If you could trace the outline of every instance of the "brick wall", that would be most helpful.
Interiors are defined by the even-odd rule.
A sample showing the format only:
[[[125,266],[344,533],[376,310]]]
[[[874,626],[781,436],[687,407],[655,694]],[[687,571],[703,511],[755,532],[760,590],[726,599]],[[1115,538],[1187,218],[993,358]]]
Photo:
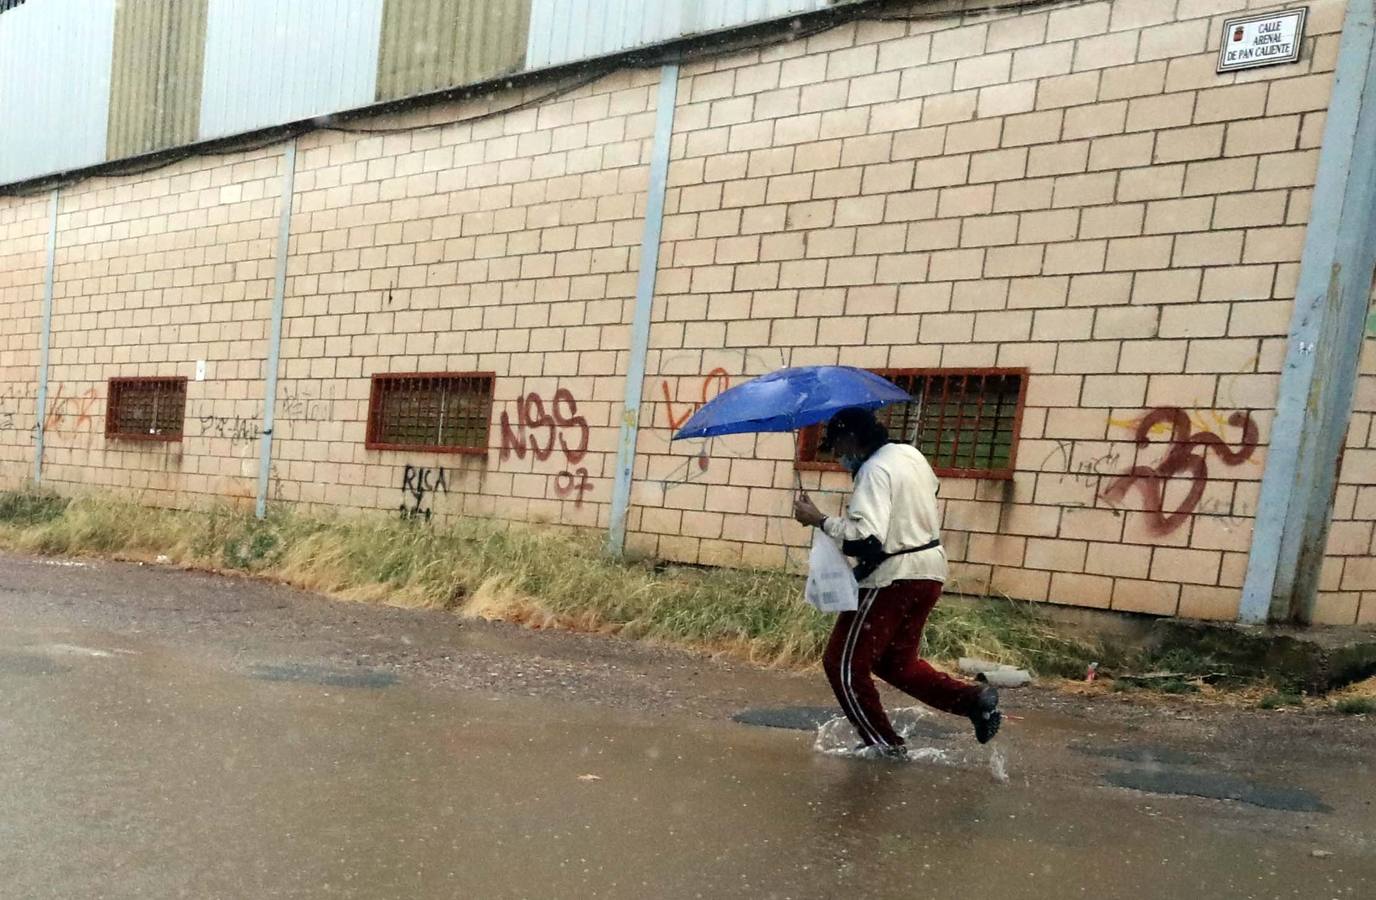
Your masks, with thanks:
[[[302,139],[283,345],[283,391],[323,401],[319,415],[284,423],[275,455],[285,499],[372,509],[407,509],[441,515],[479,514],[519,520],[606,527],[647,186],[657,72],[622,71],[550,102],[509,114],[489,115],[520,98],[505,96],[436,108],[390,123],[404,130],[388,135],[321,133]],[[495,405],[489,457],[364,449],[370,375],[388,372],[495,372]],[[419,497],[406,489],[408,465],[414,480],[436,487]]]
[[[255,491],[282,152],[276,148],[245,155],[194,159],[140,178],[94,179],[63,191],[59,209],[44,480],[58,487],[102,486],[133,490],[152,503],[187,505],[199,496],[247,500]],[[109,439],[104,435],[108,378],[135,376],[184,376],[188,378],[185,438],[181,442],[163,443]],[[197,360],[206,361],[206,380],[195,382]]]
[[[36,401],[36,376],[39,358],[46,239],[49,225],[49,208],[47,194],[35,197],[8,199],[0,203],[0,488],[15,488],[33,475],[33,431]]]
[[[1214,71],[1223,18],[1245,10],[1243,2],[1127,2],[1120,0],[964,22],[954,18],[858,23],[790,44],[690,65],[680,86],[650,382],[664,386],[653,429],[642,438],[637,547],[673,558],[774,563],[807,535],[786,519],[794,476],[787,438],[728,438],[680,451],[665,440],[669,426],[717,383],[781,364],[838,363],[872,367],[1027,366],[1032,371],[1016,476],[1011,483],[948,479],[942,484],[947,540],[960,586],[1032,599],[1161,614],[1229,618],[1236,614],[1343,10],[1341,2],[1312,4],[1303,63],[1224,76]],[[808,475],[806,482],[825,491],[843,491],[844,477]],[[1172,471],[1168,487],[1133,475]]]
[[[1321,574],[1315,621],[1326,624],[1376,624],[1376,545],[1373,541],[1373,528],[1376,524],[1376,339],[1376,318],[1368,321],[1354,403],[1354,413],[1351,421],[1334,498],[1333,522],[1326,549],[1326,558]]]
[[[800,563],[806,532],[787,517],[796,477],[834,510],[847,484],[837,473],[794,472],[792,437],[766,434],[671,445],[671,430],[723,387],[786,364],[841,363],[872,367],[1026,367],[1030,372],[1015,476],[1010,481],[944,480],[945,537],[960,588],[1077,605],[1225,620],[1236,614],[1342,18],[1341,0],[1313,1],[1302,62],[1226,76],[1213,72],[1223,19],[1262,5],[1236,0],[1117,0],[962,19],[929,2],[888,9],[914,18],[852,23],[806,38],[689,63],[682,68],[629,529],[631,549],[679,561],[753,565]],[[310,505],[606,527],[646,195],[657,70],[623,70],[543,102],[539,85],[372,120],[299,139],[271,495]],[[93,180],[63,191],[51,389],[58,407],[45,472],[58,484],[136,488],[154,502],[189,503],[203,496],[252,497],[255,485],[282,150],[192,159],[148,175]],[[413,371],[495,372],[495,399],[487,457],[367,449],[364,444],[371,374]],[[1367,354],[1320,607],[1326,622],[1376,616],[1368,565],[1374,508],[1366,492],[1375,364]],[[42,199],[0,201],[1,373],[14,384],[33,380],[46,206]],[[105,379],[115,375],[190,375],[203,358],[208,379],[190,384],[186,441],[138,447],[103,438]],[[0,432],[0,476],[13,484],[32,466],[28,435]]]

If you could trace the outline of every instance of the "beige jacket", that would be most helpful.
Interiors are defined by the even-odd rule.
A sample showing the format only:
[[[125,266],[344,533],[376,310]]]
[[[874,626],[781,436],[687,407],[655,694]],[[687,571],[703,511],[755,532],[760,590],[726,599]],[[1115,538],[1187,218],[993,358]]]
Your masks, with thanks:
[[[923,545],[940,536],[940,517],[937,499],[938,479],[923,454],[910,444],[887,444],[875,452],[859,469],[845,515],[828,517],[822,524],[823,531],[839,543],[875,536],[882,540],[885,551],[889,553]],[[945,582],[947,575],[947,561],[944,547],[889,558],[869,577],[861,582],[862,587],[883,587],[897,580],[930,580]]]

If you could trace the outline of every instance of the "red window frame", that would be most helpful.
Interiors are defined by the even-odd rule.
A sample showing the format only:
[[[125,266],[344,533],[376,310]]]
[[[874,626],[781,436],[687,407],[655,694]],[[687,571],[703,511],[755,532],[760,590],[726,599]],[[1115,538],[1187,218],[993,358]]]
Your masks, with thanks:
[[[107,439],[117,440],[177,443],[184,439],[187,386],[188,379],[183,376],[145,376],[141,377],[115,377],[108,379],[105,418],[105,435]],[[134,430],[128,421],[134,416],[125,408],[139,394],[151,397],[150,424]]]
[[[365,447],[371,450],[401,450],[472,455],[488,454],[493,406],[494,372],[419,372],[415,373],[382,373],[373,375],[371,381]],[[445,416],[452,411],[445,403],[451,395],[476,398],[482,414],[468,416],[469,424],[447,441]],[[389,426],[416,431],[416,422],[404,422],[403,418],[422,418],[428,415],[435,415],[434,423],[422,422],[419,427],[423,430],[434,429],[434,440],[397,439],[394,429],[389,435]],[[407,402],[408,395],[412,403],[411,410],[398,409],[390,404]],[[438,390],[438,397],[423,402],[425,394]],[[389,410],[393,415],[392,422],[388,422]]]
[[[1011,480],[1014,476],[1030,371],[1026,368],[994,367],[990,368],[889,368],[871,370],[912,392],[919,385],[941,385],[941,392],[933,439],[939,446],[950,433],[950,456],[938,449],[934,451],[929,440],[925,449],[936,473],[939,477],[993,480]],[[999,428],[999,421],[1009,422],[1006,465],[996,466],[958,465],[964,458],[974,463],[973,452],[967,456],[960,452],[962,436],[988,434],[996,438],[1006,431]],[[805,428],[800,432],[795,468],[805,471],[841,471],[841,466],[821,453],[818,447],[823,426]],[[1005,415],[1003,395],[998,395],[992,417],[993,430],[984,430],[986,393],[984,389],[991,379],[1017,378],[1017,396],[1012,410]],[[928,426],[922,413],[908,413],[918,419],[917,446],[922,449]],[[971,401],[951,393],[952,384],[958,382],[958,392],[966,394],[975,378],[979,380]],[[879,411],[880,420],[890,424],[894,411],[902,410],[904,404]],[[961,431],[970,417],[964,412],[968,402],[975,405],[974,422]],[[947,415],[953,403],[957,404],[955,423],[948,428]],[[992,440],[984,443],[992,451],[1000,442]],[[927,405],[927,393],[924,389],[922,406]],[[908,438],[894,433],[893,438]]]

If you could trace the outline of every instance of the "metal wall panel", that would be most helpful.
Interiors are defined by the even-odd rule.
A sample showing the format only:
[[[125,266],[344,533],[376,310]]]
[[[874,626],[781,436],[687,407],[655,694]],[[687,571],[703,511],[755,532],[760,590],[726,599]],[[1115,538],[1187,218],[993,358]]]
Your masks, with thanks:
[[[109,159],[117,159],[192,142],[197,138],[201,93],[207,0],[126,0],[118,5],[115,26],[107,153]]]
[[[114,0],[44,0],[20,5],[0,15],[0,184],[31,178],[100,163],[105,159],[106,131],[109,101],[115,10]]]
[[[824,9],[835,4],[832,0],[657,0],[533,0],[526,56],[526,69],[543,68],[661,43],[682,37]]]
[[[530,0],[387,0],[378,63],[378,100],[390,100],[477,82],[523,69],[530,17]]]
[[[212,139],[364,106],[374,101],[383,0],[209,0],[209,4],[199,138]]]

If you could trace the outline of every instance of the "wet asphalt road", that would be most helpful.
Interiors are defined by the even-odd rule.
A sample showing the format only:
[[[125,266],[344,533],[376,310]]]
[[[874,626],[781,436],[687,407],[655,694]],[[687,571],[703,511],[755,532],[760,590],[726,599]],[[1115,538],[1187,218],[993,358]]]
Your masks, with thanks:
[[[1371,728],[1345,719],[1222,713],[1206,721],[1188,709],[1067,709],[1031,702],[1001,735],[1009,780],[994,778],[988,752],[950,722],[924,722],[915,744],[943,751],[942,760],[884,765],[814,753],[812,732],[736,725],[728,715],[746,705],[791,708],[822,702],[815,679],[785,677],[600,639],[458,625],[446,615],[359,607],[232,580],[105,563],[74,567],[0,555],[0,895],[7,898],[164,897],[390,897],[1167,898],[1364,898],[1376,895]],[[1240,799],[1185,796],[1213,791]]]

